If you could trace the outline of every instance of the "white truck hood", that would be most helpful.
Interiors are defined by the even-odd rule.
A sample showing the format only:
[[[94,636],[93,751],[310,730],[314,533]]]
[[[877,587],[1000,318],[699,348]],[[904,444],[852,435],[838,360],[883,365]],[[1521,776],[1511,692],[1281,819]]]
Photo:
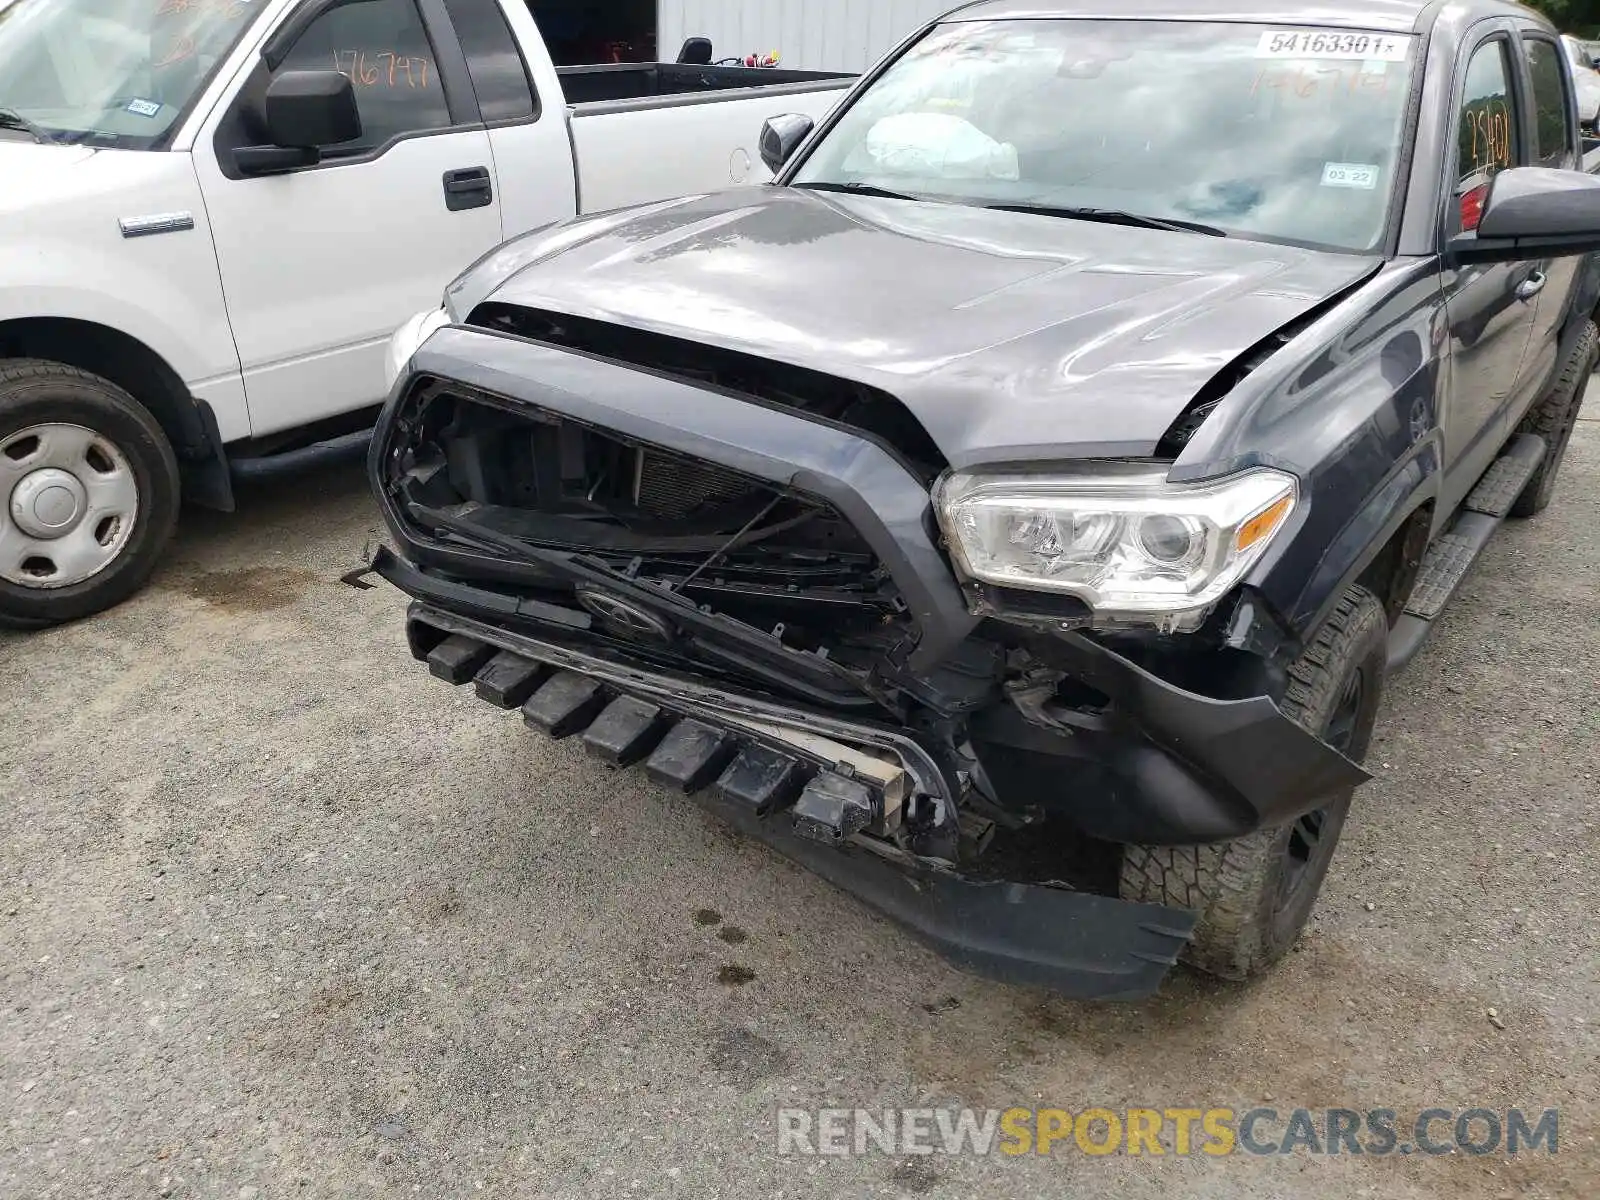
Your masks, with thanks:
[[[65,190],[77,190],[81,185],[68,179],[77,175],[74,169],[94,158],[98,152],[90,147],[40,144],[18,138],[0,138],[0,178],[6,181],[0,191],[0,211],[18,211],[43,201],[57,202]]]
[[[204,209],[190,156],[182,153],[98,148],[0,139],[0,242],[39,254],[49,242],[87,251],[92,245],[108,255],[123,250],[119,223],[177,211],[198,219]],[[2,284],[16,284],[8,270]]]
[[[49,186],[55,173],[68,170],[93,158],[96,152],[88,146],[57,146],[27,141],[19,135],[3,134],[0,138],[0,179],[5,179],[5,189],[0,190],[0,205],[7,205],[43,184]]]

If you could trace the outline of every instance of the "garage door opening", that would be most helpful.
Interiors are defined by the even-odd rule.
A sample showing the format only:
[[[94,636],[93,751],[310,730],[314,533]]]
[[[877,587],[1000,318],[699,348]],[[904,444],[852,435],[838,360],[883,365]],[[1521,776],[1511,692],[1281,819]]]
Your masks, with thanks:
[[[604,63],[657,61],[657,0],[528,0],[528,5],[557,66]]]

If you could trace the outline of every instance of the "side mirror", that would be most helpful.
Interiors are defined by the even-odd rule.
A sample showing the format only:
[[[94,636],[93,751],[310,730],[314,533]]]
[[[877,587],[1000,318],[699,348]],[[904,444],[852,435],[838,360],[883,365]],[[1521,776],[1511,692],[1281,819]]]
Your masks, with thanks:
[[[261,116],[270,145],[238,148],[235,152],[236,165],[245,174],[264,174],[317,164],[321,148],[360,139],[362,127],[351,79],[336,70],[287,71],[272,79],[264,96]]]
[[[791,157],[799,146],[812,132],[815,124],[810,117],[798,114],[788,114],[770,118],[764,122],[760,137],[760,152],[765,165],[776,174]]]
[[[1453,238],[1450,249],[1463,261],[1499,261],[1600,252],[1600,178],[1577,170],[1523,167],[1502,170],[1491,182],[1476,231]]]

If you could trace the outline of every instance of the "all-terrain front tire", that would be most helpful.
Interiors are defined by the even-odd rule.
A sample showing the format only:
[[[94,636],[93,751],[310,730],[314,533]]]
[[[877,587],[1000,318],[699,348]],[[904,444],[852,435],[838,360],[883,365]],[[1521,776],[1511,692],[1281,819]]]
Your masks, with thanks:
[[[156,419],[124,390],[97,375],[56,362],[37,359],[0,359],[0,627],[37,628],[90,616],[123,601],[146,583],[176,526],[180,486],[175,454]]]
[[[1541,464],[1509,510],[1509,516],[1520,518],[1532,517],[1543,511],[1553,498],[1557,477],[1578,416],[1600,344],[1600,332],[1590,320],[1581,332],[1573,349],[1546,394],[1524,417],[1516,432],[1538,434],[1546,440],[1546,452]]]
[[[1197,846],[1124,846],[1119,891],[1122,898],[1196,909],[1201,916],[1183,959],[1196,968],[1225,978],[1243,979],[1261,972],[1282,957],[1298,937],[1310,915],[1350,808],[1352,793],[1347,792],[1291,823],[1261,829],[1236,840]],[[1289,672],[1289,684],[1281,705],[1285,715],[1359,762],[1369,747],[1387,661],[1388,622],[1383,605],[1365,588],[1351,587]]]

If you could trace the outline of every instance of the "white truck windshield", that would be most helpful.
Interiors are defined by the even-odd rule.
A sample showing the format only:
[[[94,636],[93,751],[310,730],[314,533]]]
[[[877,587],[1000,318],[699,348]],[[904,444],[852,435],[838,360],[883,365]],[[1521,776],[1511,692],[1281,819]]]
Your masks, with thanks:
[[[0,8],[0,111],[8,128],[29,130],[44,140],[142,148],[155,144],[181,115],[261,6],[248,0],[16,0]]]
[[[921,198],[974,204],[1100,210],[1216,227],[1232,235],[1353,251],[1369,251],[1382,238],[1403,130],[1414,38],[1344,29],[1283,28],[1237,23],[1041,19],[950,23],[937,27],[890,67],[856,102],[802,165],[791,182],[880,189]]]

